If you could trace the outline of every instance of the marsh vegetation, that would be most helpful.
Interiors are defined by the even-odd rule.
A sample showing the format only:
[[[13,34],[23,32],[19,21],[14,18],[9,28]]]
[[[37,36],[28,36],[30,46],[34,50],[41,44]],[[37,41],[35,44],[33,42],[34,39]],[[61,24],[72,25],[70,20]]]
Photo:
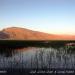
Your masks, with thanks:
[[[1,44],[0,53],[0,68],[10,68],[10,69],[14,68],[18,68],[29,69],[27,68],[32,69],[44,69],[57,68],[55,69],[60,68],[68,68],[72,69],[74,68],[75,70],[75,46],[73,45],[74,46],[70,45],[66,45],[64,44],[70,43],[74,43],[75,41],[51,41],[47,42],[49,41],[45,42],[42,41],[38,42],[39,41],[35,42],[34,41],[32,42],[27,41],[25,42],[18,42],[14,43],[13,41],[13,43],[9,43],[9,45],[5,44],[7,45],[4,44],[8,42],[2,43],[4,42],[0,43]],[[4,46],[6,47],[1,47]]]

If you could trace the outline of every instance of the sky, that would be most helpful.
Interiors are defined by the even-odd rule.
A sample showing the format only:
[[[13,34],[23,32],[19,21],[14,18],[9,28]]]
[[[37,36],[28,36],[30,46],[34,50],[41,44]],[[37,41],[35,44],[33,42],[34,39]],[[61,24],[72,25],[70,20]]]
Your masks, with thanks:
[[[4,28],[11,27],[20,27],[27,28],[32,30],[44,32],[48,33],[57,34],[75,34],[75,0],[0,0],[0,30]]]

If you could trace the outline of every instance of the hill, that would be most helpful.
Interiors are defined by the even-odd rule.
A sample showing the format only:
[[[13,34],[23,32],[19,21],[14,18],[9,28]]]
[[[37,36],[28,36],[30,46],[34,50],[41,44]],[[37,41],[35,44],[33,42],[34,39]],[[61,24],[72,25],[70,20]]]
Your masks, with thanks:
[[[0,31],[0,40],[6,40],[4,39],[13,40],[75,40],[75,35],[58,35],[45,33],[37,31],[34,31],[29,29],[17,27],[9,27],[11,28],[6,28]]]

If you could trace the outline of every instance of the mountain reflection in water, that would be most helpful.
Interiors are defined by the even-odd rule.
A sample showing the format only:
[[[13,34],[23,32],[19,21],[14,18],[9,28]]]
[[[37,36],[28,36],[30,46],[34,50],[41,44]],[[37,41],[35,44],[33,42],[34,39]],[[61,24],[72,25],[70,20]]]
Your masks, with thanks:
[[[0,53],[0,68],[26,68],[24,69],[29,68],[66,68],[75,69],[75,53],[73,52],[74,53],[66,51],[64,48],[55,49],[53,48],[45,48],[41,47],[43,48],[35,47],[37,48],[29,47],[31,48],[26,48],[22,50],[16,50],[15,54],[14,52],[12,52],[12,56],[10,56],[8,57],[3,54],[2,56]]]

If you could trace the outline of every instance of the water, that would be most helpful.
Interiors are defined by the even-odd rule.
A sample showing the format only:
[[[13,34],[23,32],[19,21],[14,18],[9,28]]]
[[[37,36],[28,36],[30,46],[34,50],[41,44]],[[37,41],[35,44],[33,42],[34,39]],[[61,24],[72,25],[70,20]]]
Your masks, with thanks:
[[[40,68],[38,69],[45,68],[57,68],[55,69],[60,68],[65,68],[63,69],[67,68],[71,69],[75,69],[75,53],[70,51],[69,52],[64,49],[63,47],[58,49],[52,48],[48,47],[50,48],[43,48],[45,47],[39,48],[40,47],[32,48],[34,47],[30,48],[25,48],[25,51],[24,49],[22,50],[17,50],[14,54],[13,52],[12,56],[8,56],[8,57],[4,55],[1,55],[0,53],[0,68],[26,68],[24,69],[29,68]]]

